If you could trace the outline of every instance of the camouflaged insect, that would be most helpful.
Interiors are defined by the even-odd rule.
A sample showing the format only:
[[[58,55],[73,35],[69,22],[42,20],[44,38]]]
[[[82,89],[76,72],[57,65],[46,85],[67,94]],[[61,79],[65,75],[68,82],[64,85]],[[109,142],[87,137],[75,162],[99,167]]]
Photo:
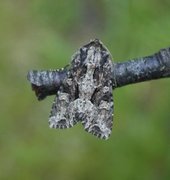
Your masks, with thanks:
[[[71,127],[77,123],[77,122],[81,122],[87,132],[91,133],[96,136],[102,139],[108,139],[111,133],[112,128],[113,114],[113,109],[112,84],[113,65],[110,53],[99,40],[95,39],[81,48],[73,55],[69,70],[63,84],[58,91],[54,101],[49,119],[49,124],[51,128],[67,128]]]

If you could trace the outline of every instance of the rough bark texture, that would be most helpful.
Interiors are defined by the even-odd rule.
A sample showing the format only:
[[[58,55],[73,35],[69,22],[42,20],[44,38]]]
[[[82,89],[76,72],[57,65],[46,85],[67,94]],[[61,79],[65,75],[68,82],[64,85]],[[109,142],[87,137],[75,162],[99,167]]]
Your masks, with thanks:
[[[32,90],[35,91],[36,97],[37,95],[38,100],[42,100],[47,96],[56,94],[60,87],[63,82],[63,81],[67,74],[67,69],[63,69],[59,70],[55,70],[39,71],[37,70],[29,71],[27,75],[27,78],[30,82],[32,86]]]
[[[114,63],[113,79],[112,80],[114,81],[113,85],[113,89],[127,85],[140,82],[157,79],[163,78],[170,77],[170,48],[166,48],[161,50],[153,55],[141,58],[138,58],[124,62],[120,63]],[[35,91],[38,100],[42,100],[43,99],[47,96],[56,94],[56,93],[61,85],[69,70],[68,68],[63,68],[65,69],[50,71],[52,70],[46,71],[39,71],[35,70],[31,71],[28,72],[27,78],[30,82],[34,91]]]
[[[159,53],[154,54],[154,55],[127,61],[127,62],[120,63],[116,63],[115,65],[115,69],[116,87],[113,88],[115,88],[130,84],[146,81],[151,80],[168,77],[170,77],[170,48],[166,48],[168,49],[163,49],[158,52]]]

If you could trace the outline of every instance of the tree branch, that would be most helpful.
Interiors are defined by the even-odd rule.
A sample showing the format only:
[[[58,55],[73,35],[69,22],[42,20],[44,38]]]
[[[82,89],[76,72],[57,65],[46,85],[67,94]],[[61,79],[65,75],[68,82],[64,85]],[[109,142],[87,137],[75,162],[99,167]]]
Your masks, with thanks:
[[[135,60],[130,60],[126,62],[120,63],[116,63],[115,66],[115,75],[116,81],[117,83],[115,88],[120,87],[131,84],[145,81],[163,78],[170,77],[170,48],[166,48],[168,49],[163,49],[153,55],[141,58],[133,59]]]
[[[140,82],[157,79],[163,78],[170,77],[170,48],[166,48],[161,50],[153,55],[141,58],[138,58],[124,62],[120,63],[114,63],[113,82],[113,89],[127,85]],[[31,71],[28,72],[27,78],[30,82],[32,86],[33,91],[34,90],[38,100],[42,100],[43,99],[47,96],[56,94],[62,84],[64,79],[67,75],[67,72],[70,70],[67,68],[66,68],[59,70],[39,71],[35,70]]]

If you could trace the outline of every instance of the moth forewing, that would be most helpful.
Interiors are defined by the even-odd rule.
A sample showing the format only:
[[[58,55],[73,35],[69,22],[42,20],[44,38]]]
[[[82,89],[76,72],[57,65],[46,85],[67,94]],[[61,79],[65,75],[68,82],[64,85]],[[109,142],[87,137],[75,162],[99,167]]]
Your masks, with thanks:
[[[69,72],[65,80],[65,84],[61,87],[59,92],[58,92],[53,105],[49,120],[50,127],[59,128],[67,128],[71,127],[79,121],[81,121],[86,131],[87,131],[102,139],[108,139],[111,133],[112,127],[113,104],[112,91],[112,81],[113,65],[111,56],[107,48],[98,40],[96,39],[80,48],[75,54],[72,59]]]

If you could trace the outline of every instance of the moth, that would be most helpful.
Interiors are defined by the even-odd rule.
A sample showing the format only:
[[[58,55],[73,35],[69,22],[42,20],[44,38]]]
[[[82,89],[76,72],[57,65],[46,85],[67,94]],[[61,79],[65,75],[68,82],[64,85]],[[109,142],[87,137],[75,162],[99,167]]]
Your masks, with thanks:
[[[91,41],[87,44],[81,47],[72,57],[71,61],[67,75],[59,89],[54,100],[49,118],[49,124],[50,128],[61,128],[59,129],[69,128],[73,126],[79,122],[83,125],[85,130],[90,133],[102,139],[108,139],[110,135],[112,130],[113,118],[113,109],[114,105],[112,93],[112,83],[113,65],[111,55],[107,49],[100,40],[96,39]]]

